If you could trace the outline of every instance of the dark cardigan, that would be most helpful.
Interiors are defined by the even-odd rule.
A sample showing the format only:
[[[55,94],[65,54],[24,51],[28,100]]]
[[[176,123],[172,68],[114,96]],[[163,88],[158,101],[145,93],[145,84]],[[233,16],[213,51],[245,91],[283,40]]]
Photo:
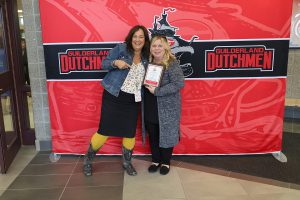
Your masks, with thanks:
[[[159,147],[166,148],[173,147],[179,142],[179,138],[180,134],[179,132],[181,111],[181,97],[180,90],[184,85],[184,78],[183,73],[177,61],[173,61],[170,65],[164,72],[161,82],[160,87],[156,88],[154,94],[157,98],[158,117],[159,121],[160,135],[160,140]],[[142,127],[143,141],[145,141],[146,135],[144,124],[144,111],[142,107]]]

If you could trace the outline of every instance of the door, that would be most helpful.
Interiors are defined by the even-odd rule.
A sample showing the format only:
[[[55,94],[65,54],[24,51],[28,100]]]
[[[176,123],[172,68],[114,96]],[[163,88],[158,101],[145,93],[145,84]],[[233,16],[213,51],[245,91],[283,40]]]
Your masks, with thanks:
[[[5,173],[12,162],[19,149],[21,145],[19,130],[19,125],[17,117],[17,106],[16,101],[17,101],[15,88],[14,86],[15,84],[13,76],[13,52],[12,44],[13,44],[10,33],[10,27],[6,16],[8,16],[7,5],[7,1],[3,0],[0,0],[0,99],[1,103],[0,110],[0,163],[1,173]]]

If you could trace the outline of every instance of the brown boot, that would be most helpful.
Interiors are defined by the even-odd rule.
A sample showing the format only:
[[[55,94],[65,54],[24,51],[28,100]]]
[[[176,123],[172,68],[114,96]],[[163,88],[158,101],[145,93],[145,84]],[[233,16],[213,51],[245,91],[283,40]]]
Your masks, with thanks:
[[[92,148],[92,145],[90,144],[88,149],[84,157],[83,172],[86,176],[91,176],[92,174],[92,162],[96,153],[99,149],[96,151],[95,152]]]

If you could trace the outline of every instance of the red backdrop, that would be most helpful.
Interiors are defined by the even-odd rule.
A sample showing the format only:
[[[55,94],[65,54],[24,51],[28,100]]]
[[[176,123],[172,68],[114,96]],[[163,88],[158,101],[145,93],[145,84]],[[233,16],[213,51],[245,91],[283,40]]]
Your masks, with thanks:
[[[162,20],[164,10],[167,15],[168,28],[176,27],[176,34],[169,38],[172,45],[176,39],[187,42],[183,47],[192,55],[186,64],[190,64],[186,74],[185,86],[182,92],[182,102],[181,139],[175,150],[175,154],[234,154],[275,152],[281,150],[286,73],[288,49],[287,43],[290,33],[290,21],[292,1],[282,0],[250,1],[228,0],[176,1],[130,0],[126,1],[110,0],[81,1],[67,0],[41,0],[40,5],[41,19],[47,76],[47,81],[53,148],[53,153],[65,153],[80,154],[85,152],[91,136],[97,130],[100,114],[102,93],[103,89],[99,83],[101,78],[85,77],[88,72],[82,71],[74,73],[64,74],[59,72],[60,67],[59,54],[73,49],[75,44],[77,49],[92,48],[99,46],[123,41],[129,29],[136,24],[141,24],[154,31],[155,19]],[[216,72],[207,73],[204,68],[207,60],[206,53],[220,47],[232,50],[236,48],[245,49],[253,46],[262,47],[273,50],[272,70],[265,71],[256,66],[240,69],[221,66]],[[110,138],[100,153],[116,154],[120,152],[120,138]],[[141,131],[139,123],[135,153],[140,154],[149,153],[148,145],[142,147],[141,140]],[[97,75],[100,70],[92,72]],[[67,47],[60,51],[61,46]],[[163,27],[160,20],[159,27]]]

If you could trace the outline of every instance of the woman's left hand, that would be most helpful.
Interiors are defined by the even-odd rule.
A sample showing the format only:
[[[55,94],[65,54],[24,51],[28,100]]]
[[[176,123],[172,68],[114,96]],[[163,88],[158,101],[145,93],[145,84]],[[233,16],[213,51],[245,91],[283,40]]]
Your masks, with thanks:
[[[154,94],[155,88],[157,87],[147,85],[145,86],[149,91],[150,93]]]

